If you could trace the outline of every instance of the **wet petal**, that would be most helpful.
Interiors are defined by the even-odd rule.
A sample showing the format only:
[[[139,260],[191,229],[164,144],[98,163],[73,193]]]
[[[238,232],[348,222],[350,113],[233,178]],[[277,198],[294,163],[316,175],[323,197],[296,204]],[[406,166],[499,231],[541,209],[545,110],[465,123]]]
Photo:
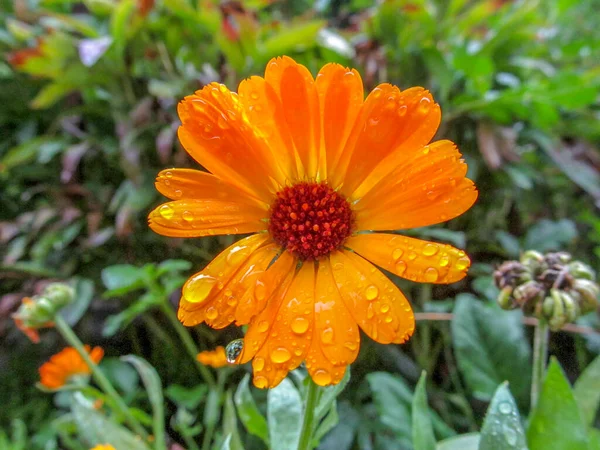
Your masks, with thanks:
[[[359,73],[355,70],[348,69],[338,64],[331,63],[324,66],[316,77],[315,84],[319,95],[321,118],[321,125],[326,153],[327,167],[331,168],[336,165],[346,145],[347,140],[362,106],[364,99],[362,80]],[[328,176],[336,180],[335,175],[329,172]]]
[[[266,230],[266,223],[263,219],[268,215],[264,209],[237,202],[233,202],[209,199],[205,200],[185,199],[166,203],[154,209],[149,215],[149,226],[155,232],[164,236],[177,237],[196,237],[212,235],[241,234]]]
[[[239,94],[246,116],[257,134],[268,143],[271,156],[286,177],[287,185],[300,178],[303,173],[302,166],[298,167],[300,161],[298,156],[287,124],[283,107],[275,90],[264,78],[254,76],[241,82],[238,89]]]
[[[337,251],[330,255],[334,278],[342,298],[351,315],[365,333],[374,340],[381,343],[403,343],[413,334],[415,323],[414,314],[408,301],[398,288],[382,273],[366,260],[354,253],[346,251]]]
[[[441,118],[439,105],[435,104],[429,92],[419,87],[411,88],[401,92],[397,87],[387,84],[381,84],[369,94],[357,119],[341,159],[334,171],[344,177],[341,193],[353,199],[360,198],[370,187],[387,174],[407,155],[428,143],[436,133]]]
[[[274,387],[279,384],[288,372],[298,367],[304,359],[308,351],[313,333],[315,282],[315,272],[314,261],[305,261],[295,277],[280,304],[278,310],[273,310],[271,316],[263,318],[259,317],[251,326],[260,329],[268,327],[264,333],[268,336],[254,357],[253,364],[254,384],[258,387]]]
[[[265,140],[255,131],[245,115],[244,109],[237,95],[218,83],[212,83],[193,95],[185,97],[178,107],[178,112],[182,125],[177,132],[182,145],[195,160],[219,178],[268,203],[273,195],[285,181],[285,176],[271,157],[271,153]]]
[[[178,316],[181,322],[187,326],[193,326],[206,320],[207,316],[213,316],[217,309],[208,311],[208,307],[220,293],[239,270],[257,250],[268,243],[269,237],[267,233],[253,235],[236,242],[218,255],[200,272],[192,276],[183,286],[182,295],[179,307]]]
[[[278,96],[283,107],[286,122],[304,171],[303,176],[305,180],[315,180],[326,175],[324,168],[325,155],[320,150],[321,135],[319,115],[319,101],[313,77],[306,67],[297,63],[289,57],[284,57],[273,58],[267,65],[265,73],[265,79],[274,89]],[[317,174],[320,168],[321,174]]]
[[[268,205],[255,198],[251,197],[243,191],[234,186],[224,182],[217,177],[207,172],[191,169],[181,169],[176,168],[161,171],[158,175],[155,184],[158,191],[165,196],[173,200],[186,199],[211,199],[228,202],[241,203],[265,209],[268,209]]]
[[[449,220],[461,214],[471,207],[477,198],[477,191],[472,181],[465,178],[467,167],[455,145],[449,141],[438,141],[421,149],[405,160],[355,204],[356,218],[356,226],[358,230],[391,230],[412,228],[431,225]]]
[[[388,271],[407,279],[420,282],[443,284],[452,283],[460,280],[466,276],[470,261],[464,251],[451,246],[408,237],[391,234],[373,233],[375,234],[359,234],[348,239],[345,245],[361,255],[366,259]]]

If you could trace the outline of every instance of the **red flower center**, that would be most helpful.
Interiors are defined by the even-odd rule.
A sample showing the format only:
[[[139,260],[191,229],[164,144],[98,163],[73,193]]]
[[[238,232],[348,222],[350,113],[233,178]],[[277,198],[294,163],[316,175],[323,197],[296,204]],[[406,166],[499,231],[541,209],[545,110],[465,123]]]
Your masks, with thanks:
[[[342,245],[351,232],[353,221],[353,215],[348,201],[324,183],[309,183],[303,182],[284,189],[277,193],[277,198],[271,207],[271,213],[269,229],[273,238],[277,243],[302,260],[312,260],[328,254]]]

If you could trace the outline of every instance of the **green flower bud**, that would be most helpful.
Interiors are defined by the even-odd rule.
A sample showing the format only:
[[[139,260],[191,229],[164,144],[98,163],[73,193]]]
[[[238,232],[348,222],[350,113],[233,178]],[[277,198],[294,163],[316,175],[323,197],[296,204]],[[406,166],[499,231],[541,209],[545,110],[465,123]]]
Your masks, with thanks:
[[[58,310],[70,303],[74,300],[75,293],[74,289],[70,286],[63,283],[50,283],[44,290],[42,296],[47,298]]]
[[[579,317],[580,313],[580,309],[578,299],[580,295],[575,292],[569,293],[562,291],[561,294],[563,302],[565,309],[566,318],[568,323],[572,323]]]
[[[500,307],[507,310],[513,309],[516,305],[513,300],[512,295],[513,289],[511,286],[507,286],[501,289],[499,294],[497,298],[497,301]]]
[[[543,316],[547,319],[549,319],[553,316],[554,308],[554,299],[550,296],[548,296],[544,298],[542,309]]]
[[[595,281],[595,273],[592,268],[585,264],[579,261],[574,261],[568,264],[568,268],[569,274],[573,277],[577,279],[585,279]]]
[[[521,264],[527,268],[530,273],[535,274],[541,270],[542,270],[544,263],[544,256],[540,253],[534,250],[529,250],[524,252],[520,259]]]
[[[553,288],[551,291],[551,296],[554,302],[553,308],[553,312],[552,316],[549,320],[549,323],[551,330],[555,331],[560,329],[567,322],[567,318],[565,310],[565,306],[562,298],[561,291]]]
[[[595,310],[598,306],[598,296],[600,293],[600,288],[597,283],[593,281],[585,279],[576,279],[573,283],[573,290],[577,292],[580,296],[580,306],[583,314]]]

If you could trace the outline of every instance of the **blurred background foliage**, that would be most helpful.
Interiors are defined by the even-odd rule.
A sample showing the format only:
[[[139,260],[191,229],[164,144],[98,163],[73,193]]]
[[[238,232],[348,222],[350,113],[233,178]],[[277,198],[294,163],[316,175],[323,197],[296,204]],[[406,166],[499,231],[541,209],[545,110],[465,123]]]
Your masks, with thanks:
[[[71,431],[55,421],[62,416],[60,398],[41,394],[34,387],[40,362],[62,345],[53,333],[46,332],[41,345],[34,346],[15,330],[9,317],[24,296],[39,292],[48,280],[72,280],[79,300],[65,313],[86,341],[103,345],[110,357],[134,351],[155,365],[166,387],[171,436],[182,443],[194,436],[197,406],[206,401],[206,390],[198,385],[198,375],[165,314],[165,304],[175,307],[184,277],[201,268],[233,238],[227,237],[181,240],[162,238],[147,229],[146,214],[160,199],[152,184],[160,168],[194,165],[178,143],[176,105],[180,98],[215,80],[233,88],[245,77],[262,73],[269,58],[287,53],[316,73],[323,64],[333,61],[360,70],[367,89],[386,81],[404,88],[419,85],[431,90],[444,111],[438,138],[449,138],[459,145],[481,194],[475,208],[447,225],[418,230],[414,234],[466,248],[474,262],[469,279],[451,286],[418,286],[396,279],[423,317],[410,344],[399,347],[365,343],[339,407],[340,424],[323,439],[321,448],[411,449],[410,410],[413,389],[422,368],[427,370],[430,405],[437,411],[433,425],[439,438],[478,429],[496,386],[507,378],[521,409],[527,411],[531,330],[522,327],[519,313],[498,313],[492,304],[497,293],[491,281],[492,270],[501,260],[515,258],[523,249],[566,250],[598,269],[600,261],[600,3],[596,0],[384,0],[259,0],[237,1],[189,0],[0,0],[0,103],[0,337],[0,403],[0,421],[16,448],[50,448],[61,439],[62,448],[79,448],[67,439]],[[584,332],[554,334],[551,348],[573,379],[600,349],[595,313],[581,319]],[[108,357],[105,365],[130,403],[146,405],[136,373],[117,359]],[[202,350],[241,336],[236,328],[215,332],[203,326],[190,331]],[[232,387],[242,378],[243,369],[230,375]],[[248,449],[257,439],[243,435]]]

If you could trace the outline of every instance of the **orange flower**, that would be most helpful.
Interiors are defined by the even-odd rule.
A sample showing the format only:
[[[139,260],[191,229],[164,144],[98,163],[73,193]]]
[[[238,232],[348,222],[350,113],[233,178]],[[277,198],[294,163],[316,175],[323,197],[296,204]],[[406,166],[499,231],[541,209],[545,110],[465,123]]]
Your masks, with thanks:
[[[108,444],[99,444],[101,445],[97,445],[91,449],[89,450],[117,450],[112,445]]]
[[[213,351],[205,351],[201,352],[197,355],[197,359],[201,364],[210,366],[214,368],[218,368],[226,366],[229,364],[226,357],[225,348],[221,346],[217,346]]]
[[[62,387],[68,382],[70,377],[78,375],[87,375],[91,374],[91,370],[84,360],[73,347],[67,347],[60,352],[54,355],[45,363],[40,367],[39,371],[42,385],[50,389],[56,389]],[[86,345],[85,348],[93,361],[97,364],[103,358],[104,352],[101,347],[95,347],[90,351],[90,347]]]
[[[450,246],[384,232],[432,225],[450,220],[469,209],[478,197],[474,184],[466,176],[467,167],[455,145],[446,139],[428,145],[440,124],[440,109],[428,91],[417,86],[403,91],[389,84],[380,84],[364,99],[360,74],[336,64],[324,65],[315,80],[307,69],[286,56],[269,61],[264,78],[254,76],[241,82],[237,94],[214,82],[179,103],[179,139],[190,155],[211,173],[188,169],[168,169],[157,175],[156,188],[172,200],[149,213],[149,226],[160,235],[179,237],[255,233],[224,250],[205,269],[190,278],[184,286],[178,316],[187,327],[203,322],[218,329],[233,323],[250,325],[237,364],[253,360],[254,383],[258,388],[273,387],[304,361],[309,374],[319,386],[339,382],[359,351],[359,328],[379,343],[403,343],[413,334],[415,323],[410,304],[397,287],[373,264],[408,280],[433,283],[450,283],[463,279],[471,262],[465,252]]]

